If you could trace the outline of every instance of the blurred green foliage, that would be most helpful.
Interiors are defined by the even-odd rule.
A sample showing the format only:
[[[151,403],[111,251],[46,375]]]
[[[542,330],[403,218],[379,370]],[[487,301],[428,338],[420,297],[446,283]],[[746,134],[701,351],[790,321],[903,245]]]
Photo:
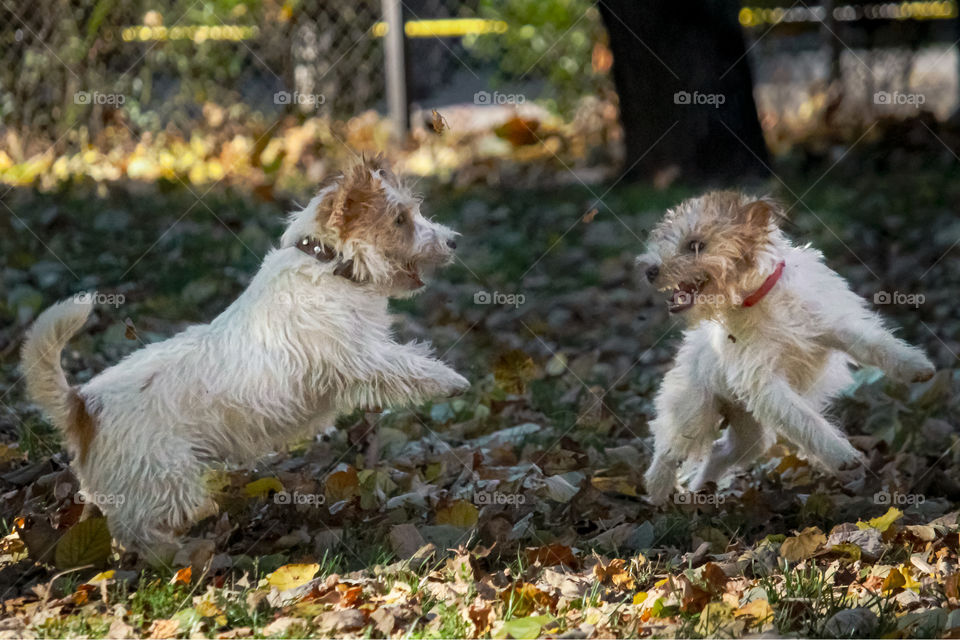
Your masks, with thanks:
[[[599,42],[606,50],[606,35],[599,12],[592,0],[480,0],[478,14],[481,18],[505,21],[509,29],[503,34],[488,34],[464,37],[464,44],[476,55],[486,60],[498,62],[501,80],[505,82],[544,78],[547,82],[540,97],[549,106],[562,113],[570,112],[582,96],[594,94],[608,86],[610,81],[606,72],[595,70],[593,64],[594,47]]]

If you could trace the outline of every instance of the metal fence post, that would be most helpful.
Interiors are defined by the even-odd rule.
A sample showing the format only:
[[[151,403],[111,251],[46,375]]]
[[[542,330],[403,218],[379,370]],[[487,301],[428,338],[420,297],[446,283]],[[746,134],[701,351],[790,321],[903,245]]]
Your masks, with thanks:
[[[405,51],[405,38],[402,0],[382,0],[383,15],[387,26],[387,32],[384,40],[387,102],[390,117],[392,121],[394,139],[401,140],[409,129],[409,107],[407,97],[407,81]]]

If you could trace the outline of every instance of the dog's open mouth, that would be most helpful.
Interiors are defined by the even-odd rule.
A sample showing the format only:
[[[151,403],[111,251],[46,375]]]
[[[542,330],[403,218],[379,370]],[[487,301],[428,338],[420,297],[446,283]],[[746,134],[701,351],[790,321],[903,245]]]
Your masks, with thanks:
[[[672,292],[667,304],[669,313],[681,313],[689,309],[694,305],[702,287],[706,284],[706,280],[702,280],[695,283],[682,282],[675,288],[671,290]]]

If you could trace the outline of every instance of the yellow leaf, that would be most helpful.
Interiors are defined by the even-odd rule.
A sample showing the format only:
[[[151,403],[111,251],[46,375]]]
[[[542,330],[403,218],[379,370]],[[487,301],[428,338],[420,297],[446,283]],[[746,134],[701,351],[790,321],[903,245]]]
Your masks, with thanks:
[[[890,507],[884,515],[865,522],[860,521],[856,525],[861,529],[874,528],[884,533],[894,522],[903,516],[903,512],[894,507]]]
[[[733,609],[724,603],[712,602],[704,606],[700,614],[696,629],[697,633],[704,636],[716,636],[720,630],[726,627],[734,618]]]
[[[264,477],[253,481],[245,485],[244,490],[245,494],[249,497],[254,498],[264,497],[269,495],[270,491],[279,492],[283,491],[284,487],[278,478],[274,477]]]
[[[791,563],[794,563],[812,556],[820,546],[826,542],[827,538],[817,527],[809,527],[795,536],[787,538],[781,545],[780,552],[782,557]]]
[[[107,581],[111,579],[115,576],[115,570],[109,570],[98,573],[87,581],[86,584],[91,584],[91,585]]]
[[[270,574],[266,578],[268,583],[280,591],[285,591],[296,588],[310,581],[319,570],[320,568],[319,564],[290,564],[282,566]]]
[[[645,601],[647,597],[647,592],[640,591],[635,594],[633,598],[633,605],[642,605]]]
[[[90,518],[78,523],[66,532],[57,544],[55,551],[55,565],[61,569],[67,569],[87,565],[99,566],[105,564],[110,555],[112,539],[107,526],[106,518]]]
[[[904,586],[906,582],[902,573],[896,569],[891,569],[883,581],[881,589],[885,593],[889,592]]]
[[[757,599],[751,601],[745,605],[736,609],[735,614],[736,617],[747,616],[754,618],[757,623],[762,623],[773,619],[774,613],[769,603],[766,599]]]
[[[359,495],[359,478],[356,469],[349,465],[345,470],[334,472],[327,477],[324,490],[327,504],[334,504],[344,500],[348,500]]]
[[[921,583],[912,578],[910,567],[902,565],[899,570],[904,579],[903,587],[919,592],[921,585]]]
[[[521,350],[512,350],[500,355],[494,363],[494,378],[499,387],[509,394],[523,394],[526,388],[526,384],[536,376],[536,367],[532,359]]]
[[[198,614],[204,617],[215,617],[221,615],[223,612],[216,604],[208,600],[202,600],[196,607]]]
[[[617,588],[631,590],[635,588],[635,581],[625,569],[626,564],[626,560],[622,559],[613,559],[606,566],[599,562],[593,566],[593,570],[594,576],[602,583],[609,581]]]
[[[436,513],[436,520],[437,524],[446,524],[465,529],[470,528],[476,525],[478,520],[478,510],[476,506],[465,500],[457,500],[448,506],[437,510]]]

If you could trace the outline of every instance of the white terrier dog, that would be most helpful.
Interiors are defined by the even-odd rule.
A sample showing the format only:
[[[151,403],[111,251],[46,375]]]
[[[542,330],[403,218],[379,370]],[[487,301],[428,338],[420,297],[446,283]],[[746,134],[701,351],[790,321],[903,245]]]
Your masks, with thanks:
[[[667,373],[655,400],[656,418],[649,424],[656,441],[653,461],[645,477],[646,490],[654,503],[663,503],[675,488],[678,463],[689,461],[701,464],[690,488],[695,491],[733,467],[748,463],[767,450],[779,433],[829,473],[862,460],[862,456],[822,413],[837,393],[851,382],[850,361],[879,367],[894,378],[907,382],[928,380],[936,371],[923,352],[894,337],[840,276],[824,264],[822,254],[811,247],[794,247],[778,227],[779,211],[775,203],[732,192],[714,192],[684,202],[668,213],[651,234],[648,253],[638,258],[650,282],[660,291],[670,291],[669,312],[684,314],[689,322],[673,368]]]
[[[467,389],[469,382],[430,354],[427,344],[399,344],[392,339],[387,297],[409,296],[423,286],[421,272],[451,261],[455,232],[422,217],[417,201],[378,158],[359,165],[326,187],[302,211],[292,214],[278,249],[271,250],[247,290],[210,324],[191,327],[171,339],[142,348],[78,388],[68,385],[59,356],[71,336],[81,329],[92,308],[88,299],[64,300],[43,313],[32,327],[22,352],[29,393],[64,433],[84,492],[98,495],[115,537],[127,546],[138,547],[172,541],[195,521],[217,511],[201,477],[213,462],[248,463],[295,437],[331,425],[336,415],[360,407],[406,404]]]

